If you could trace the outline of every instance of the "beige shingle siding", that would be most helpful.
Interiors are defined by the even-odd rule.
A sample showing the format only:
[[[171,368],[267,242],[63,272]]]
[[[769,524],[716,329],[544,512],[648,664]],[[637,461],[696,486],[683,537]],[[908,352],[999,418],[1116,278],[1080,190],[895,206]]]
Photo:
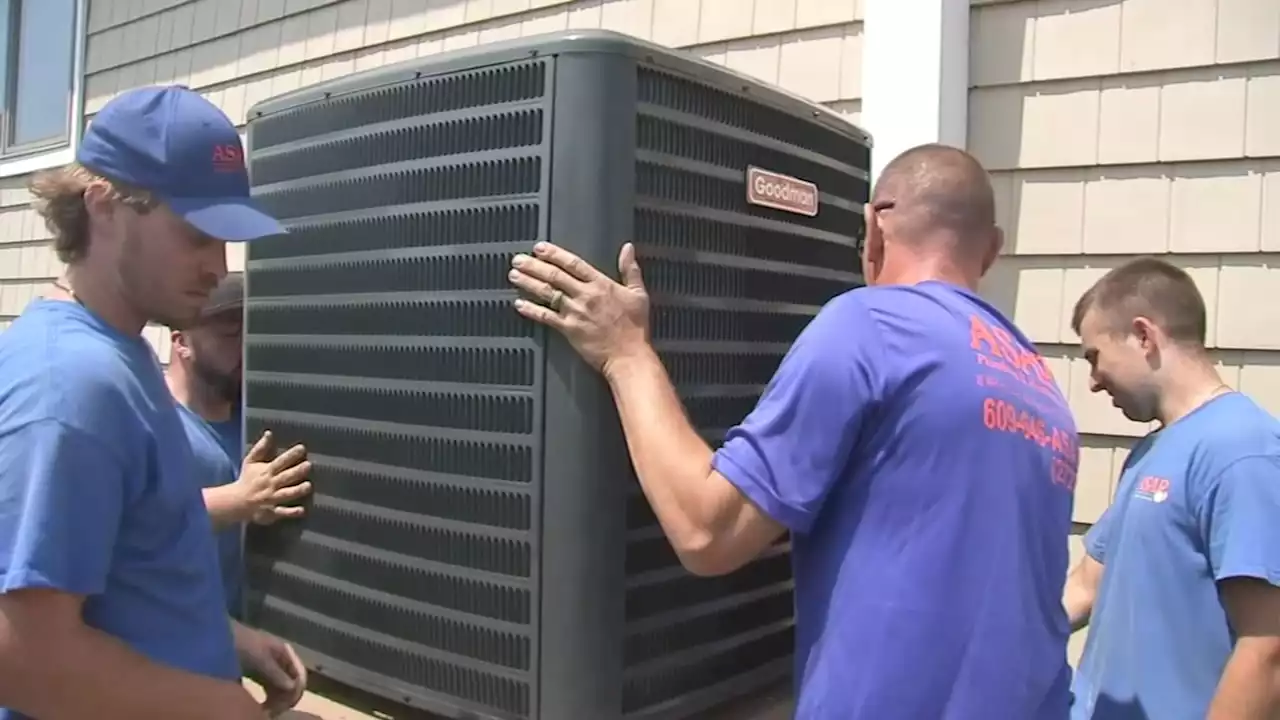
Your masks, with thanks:
[[[127,12],[114,6],[115,0],[91,0],[87,57],[86,111],[91,114],[120,89],[152,82],[179,82],[201,90],[240,123],[247,108],[261,99],[317,81],[449,49],[568,28],[606,28],[689,49],[855,115],[860,83],[861,14],[859,0],[458,0],[197,0],[183,3],[118,0],[136,8]]]
[[[22,308],[52,279],[60,272],[60,265],[48,247],[49,234],[40,219],[29,205],[25,177],[0,178],[0,328],[7,327],[8,321],[21,312]]]
[[[1280,4],[1268,0],[1024,0],[978,4],[972,9],[970,146],[993,170],[1009,240],[1006,252],[985,287],[989,296],[1013,316],[1050,359],[1088,437],[1077,519],[1092,521],[1105,503],[1110,484],[1090,477],[1117,456],[1116,445],[1147,430],[1122,418],[1105,398],[1089,395],[1087,365],[1079,357],[1068,317],[1078,295],[1109,268],[1135,254],[1167,254],[1195,277],[1209,305],[1209,342],[1230,381],[1280,412],[1280,378],[1272,367],[1280,349],[1280,307],[1266,299],[1280,275],[1280,122]]]
[[[1148,429],[1125,419],[1105,398],[1088,393],[1088,369],[1068,321],[1077,297],[1107,269],[1139,253],[1165,255],[1191,272],[1208,301],[1209,342],[1228,382],[1280,413],[1280,306],[1275,301],[1280,274],[1280,4],[1273,0],[1002,0],[974,3],[971,13],[970,147],[993,171],[1009,245],[984,289],[1043,349],[1072,405],[1084,436],[1075,516],[1081,523],[1093,523],[1112,499],[1117,474],[1133,440]],[[1078,653],[1083,639],[1073,638],[1073,653]],[[1073,558],[1082,551],[1073,541]]]
[[[238,123],[243,123],[247,109],[259,100],[314,82],[395,62],[489,41],[572,28],[607,28],[680,47],[827,104],[856,122],[859,110],[862,18],[860,0],[456,0],[89,0],[85,111],[90,117],[120,90],[151,83],[182,83],[202,92]],[[26,205],[25,177],[0,181],[0,324],[6,324],[60,269],[47,246],[47,232]],[[162,358],[168,360],[167,334],[157,328],[146,331]],[[243,247],[229,247],[229,266],[243,268]]]
[[[183,83],[201,91],[238,123],[243,123],[247,109],[262,99],[318,81],[455,48],[486,42],[571,28],[604,28],[622,31],[669,45],[678,46],[821,102],[857,121],[860,95],[861,17],[859,0],[456,0],[196,0],[189,3],[129,0],[91,0],[86,67],[86,113],[91,115],[120,90],[148,83]],[[233,250],[231,266],[241,268],[243,254]]]

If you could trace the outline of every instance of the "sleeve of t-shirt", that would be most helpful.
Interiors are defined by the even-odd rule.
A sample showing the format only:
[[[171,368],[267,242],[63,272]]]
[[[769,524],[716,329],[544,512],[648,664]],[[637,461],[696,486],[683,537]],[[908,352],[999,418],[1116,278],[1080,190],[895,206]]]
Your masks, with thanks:
[[[1280,586],[1280,462],[1280,458],[1269,456],[1255,456],[1236,460],[1210,482],[1199,509],[1198,522],[1204,546],[1207,550],[1210,567],[1216,580],[1238,577],[1256,578]]]
[[[880,345],[874,319],[852,293],[833,300],[808,325],[786,355],[756,407],[739,425],[731,429],[713,459],[713,467],[766,514],[795,533],[805,533],[810,529],[832,487],[843,473],[868,413],[880,395]]]
[[[85,597],[103,592],[124,504],[125,473],[117,456],[100,439],[53,419],[32,421],[0,436],[0,592],[28,589],[54,589]]]
[[[1109,506],[1084,535],[1084,547],[1087,554],[1097,562],[1104,565],[1114,506]]]

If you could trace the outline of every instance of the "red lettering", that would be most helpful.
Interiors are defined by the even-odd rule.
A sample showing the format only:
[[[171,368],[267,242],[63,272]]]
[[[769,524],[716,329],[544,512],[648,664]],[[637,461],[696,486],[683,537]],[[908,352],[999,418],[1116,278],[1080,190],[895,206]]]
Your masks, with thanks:
[[[1076,466],[1060,458],[1054,457],[1052,465],[1052,479],[1053,483],[1059,485],[1068,490],[1074,491],[1076,485],[1078,472]]]
[[[993,327],[976,315],[970,315],[971,348],[976,351],[979,364],[1003,370],[1016,377],[1023,383],[1056,399],[1059,395],[1058,387],[1044,359],[1038,353],[1019,344],[1013,336],[1002,328]]]
[[[1000,355],[1010,362],[1017,370],[1024,371],[1024,352],[1014,342],[1012,338],[1006,331],[1001,328],[990,328],[990,329],[996,340]]]
[[[1057,391],[1057,384],[1045,360],[1037,353],[1026,351],[1023,363],[1023,370],[1045,390]]]
[[[999,356],[999,352],[993,335],[989,326],[976,315],[970,315],[971,333],[971,348],[989,355]],[[988,347],[985,351],[983,348],[983,343]]]
[[[1022,349],[1019,356],[1019,368],[1026,374],[1038,379],[1039,361],[1038,355],[1028,350]]]
[[[1143,492],[1153,494],[1167,492],[1171,484],[1168,479],[1152,476],[1146,476],[1141,479],[1139,483],[1139,489]]]
[[[1048,367],[1047,363],[1042,356],[1036,354],[1032,354],[1033,368],[1036,376],[1039,380],[1047,385],[1054,385],[1055,382],[1051,372]]]
[[[1074,469],[1077,459],[1075,442],[1070,434],[1050,425],[1033,410],[1027,410],[1005,400],[990,397],[983,399],[982,410],[983,426],[990,430],[1021,435],[1024,439],[1044,448],[1050,448],[1056,458],[1068,463]]]
[[[227,144],[214,145],[212,157],[212,160],[215,165],[239,165],[243,164],[243,152],[241,148],[235,145]]]

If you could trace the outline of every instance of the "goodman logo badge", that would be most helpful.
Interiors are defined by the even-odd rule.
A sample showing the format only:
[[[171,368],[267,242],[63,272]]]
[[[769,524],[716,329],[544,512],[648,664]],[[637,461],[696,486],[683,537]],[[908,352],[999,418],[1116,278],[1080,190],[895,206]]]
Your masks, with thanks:
[[[819,195],[817,185],[797,178],[770,171],[750,165],[747,169],[747,202],[751,204],[811,217],[817,216],[819,209]]]

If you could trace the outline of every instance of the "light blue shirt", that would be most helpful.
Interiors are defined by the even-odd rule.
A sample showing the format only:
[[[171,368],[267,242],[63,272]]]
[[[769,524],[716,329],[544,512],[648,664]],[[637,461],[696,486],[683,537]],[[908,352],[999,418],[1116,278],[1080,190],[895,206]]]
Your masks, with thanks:
[[[1280,422],[1244,395],[1231,393],[1212,400],[1166,428],[1140,441],[1126,461],[1114,502],[1086,537],[1086,551],[1105,566],[1081,663],[1074,681],[1073,720],[1203,720],[1236,640],[1219,597],[1217,582],[1229,578],[1255,578],[1280,586]]]
[[[186,407],[179,404],[179,413],[192,448],[196,470],[196,479],[201,488],[222,486],[236,481],[242,455],[240,414],[227,421],[217,422],[207,421]],[[243,525],[237,523],[216,531],[219,559],[228,611],[233,617],[240,618],[241,614],[244,570],[242,546]]]
[[[192,481],[194,469],[190,447],[155,354],[140,336],[119,333],[78,304],[37,299],[0,337],[0,593],[36,588],[53,589],[84,597],[83,620],[160,664],[223,679],[238,680],[240,674],[218,568],[213,532],[198,484]],[[0,720],[19,717],[0,708]]]

